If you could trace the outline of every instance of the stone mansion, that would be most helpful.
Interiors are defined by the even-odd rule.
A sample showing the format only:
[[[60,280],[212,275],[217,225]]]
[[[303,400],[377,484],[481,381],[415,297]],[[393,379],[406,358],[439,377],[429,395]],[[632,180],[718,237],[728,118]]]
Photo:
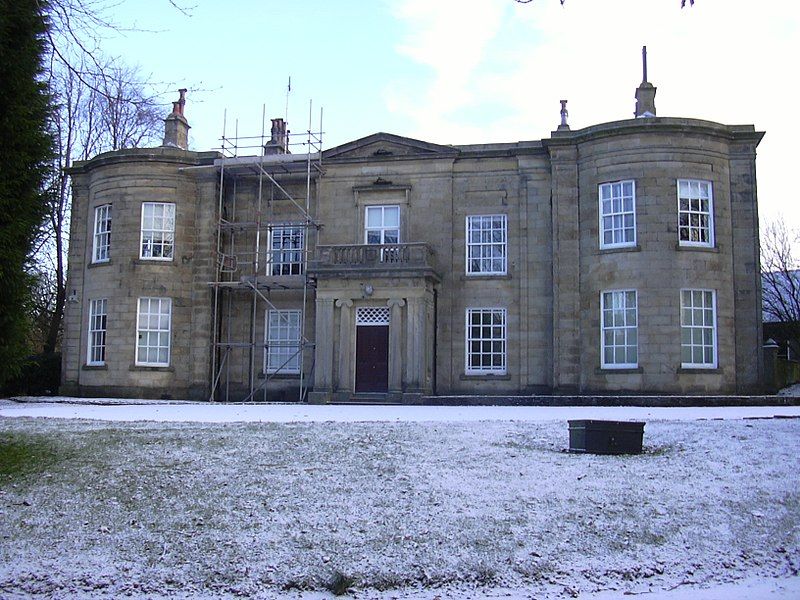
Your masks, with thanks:
[[[758,393],[762,383],[761,300],[755,158],[762,135],[751,126],[655,116],[655,88],[645,80],[636,91],[636,117],[572,130],[563,103],[561,124],[548,138],[507,143],[440,145],[380,132],[324,151],[291,153],[285,121],[274,118],[271,135],[251,153],[189,151],[183,92],[167,119],[164,146],[113,151],[73,165],[73,197],[61,393],[76,395],[258,401],[297,400],[323,403],[365,400],[414,403],[435,395],[626,394]]]

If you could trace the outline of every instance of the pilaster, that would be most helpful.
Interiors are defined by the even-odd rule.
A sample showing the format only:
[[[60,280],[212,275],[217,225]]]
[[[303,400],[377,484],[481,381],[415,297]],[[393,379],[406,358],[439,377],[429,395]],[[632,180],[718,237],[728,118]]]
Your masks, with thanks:
[[[580,274],[579,213],[578,154],[576,145],[570,143],[551,146],[553,261],[553,382],[555,388],[562,391],[577,391],[580,385]]]
[[[392,298],[388,300],[387,304],[390,309],[389,338],[389,357],[388,382],[389,394],[402,393],[402,307],[406,304],[403,299]]]
[[[424,313],[422,309],[423,299],[416,297],[408,297],[407,302],[406,343],[406,366],[405,387],[408,392],[421,392],[422,387],[421,383],[426,352],[424,333]]]
[[[309,402],[314,403],[326,403],[330,400],[333,384],[333,320],[334,298],[316,298],[316,318],[315,371],[314,390],[309,396]]]
[[[352,335],[353,331],[352,320],[352,313],[353,301],[350,299],[336,299],[335,306],[340,309],[339,314],[338,358],[336,384],[336,392],[353,393],[352,357],[354,353],[354,347],[352,343]]]

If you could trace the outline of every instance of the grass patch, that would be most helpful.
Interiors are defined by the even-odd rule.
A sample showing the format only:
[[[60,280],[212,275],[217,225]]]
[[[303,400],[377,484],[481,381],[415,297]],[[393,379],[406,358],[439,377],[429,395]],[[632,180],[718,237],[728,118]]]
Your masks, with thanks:
[[[0,433],[0,481],[6,481],[44,471],[59,460],[59,454],[51,442],[45,436],[14,433]]]

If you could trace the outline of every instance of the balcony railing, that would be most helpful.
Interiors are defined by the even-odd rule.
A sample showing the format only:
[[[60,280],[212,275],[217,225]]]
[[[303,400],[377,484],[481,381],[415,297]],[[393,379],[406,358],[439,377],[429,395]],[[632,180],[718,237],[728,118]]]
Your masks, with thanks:
[[[315,259],[310,268],[316,271],[339,270],[378,270],[431,269],[431,263],[430,259],[432,254],[430,247],[424,243],[405,243],[407,244],[361,245],[341,245],[317,246]]]

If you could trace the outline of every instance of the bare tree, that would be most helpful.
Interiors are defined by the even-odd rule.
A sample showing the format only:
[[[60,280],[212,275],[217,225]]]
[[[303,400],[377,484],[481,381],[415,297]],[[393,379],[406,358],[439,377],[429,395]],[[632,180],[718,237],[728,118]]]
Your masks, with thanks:
[[[783,339],[795,344],[800,343],[800,257],[796,252],[796,247],[800,241],[800,232],[787,229],[783,221],[776,221],[767,226],[761,239],[762,244],[762,283],[763,311],[766,322],[779,324],[775,327]]]
[[[49,197],[48,212],[38,240],[36,276],[40,286],[49,284],[54,287],[50,294],[40,293],[41,298],[48,297],[48,302],[37,302],[37,310],[46,311],[48,316],[34,315],[39,324],[46,319],[49,323],[42,345],[44,352],[53,352],[59,344],[66,294],[66,254],[68,243],[69,215],[71,207],[71,189],[66,171],[77,160],[85,160],[103,151],[116,150],[156,143],[163,129],[162,114],[165,110],[159,103],[156,96],[147,92],[148,85],[136,69],[114,62],[100,64],[101,70],[95,73],[87,67],[80,76],[76,69],[68,69],[57,65],[50,78],[50,90],[58,109],[52,115],[51,126],[56,142],[54,177],[49,183]]]

